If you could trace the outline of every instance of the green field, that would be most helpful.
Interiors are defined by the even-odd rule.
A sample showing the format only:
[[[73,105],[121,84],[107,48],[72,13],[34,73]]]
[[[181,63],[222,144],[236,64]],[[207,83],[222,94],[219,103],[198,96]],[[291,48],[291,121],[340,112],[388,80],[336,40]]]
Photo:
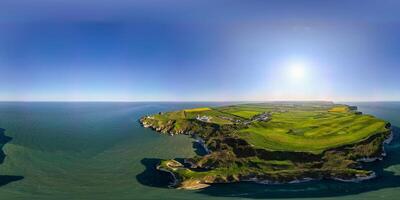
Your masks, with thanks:
[[[327,149],[357,142],[375,133],[381,132],[385,131],[386,122],[368,115],[356,115],[350,112],[340,113],[333,113],[325,111],[305,111],[299,110],[297,111],[272,114],[272,119],[268,122],[257,122],[250,125],[249,128],[239,131],[238,136],[243,138],[255,146],[272,150],[304,151],[318,153]]]

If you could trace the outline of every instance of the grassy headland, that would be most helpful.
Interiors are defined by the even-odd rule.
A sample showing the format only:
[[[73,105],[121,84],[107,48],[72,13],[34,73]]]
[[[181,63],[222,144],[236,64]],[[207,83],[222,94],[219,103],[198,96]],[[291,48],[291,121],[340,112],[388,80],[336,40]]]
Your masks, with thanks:
[[[185,159],[191,167],[186,167],[177,161],[169,160],[161,162],[157,169],[171,172],[175,178],[177,187],[189,189],[197,189],[213,183],[219,183],[245,181],[253,181],[265,183],[287,183],[326,178],[347,181],[358,181],[374,177],[374,173],[361,168],[359,161],[369,161],[382,158],[383,152],[383,142],[391,137],[390,124],[370,115],[365,115],[358,111],[356,107],[326,102],[284,102],[280,103],[268,103],[246,104],[208,108],[197,108],[158,114],[144,117],[140,120],[143,126],[152,128],[162,133],[195,135],[210,153],[206,155]]]

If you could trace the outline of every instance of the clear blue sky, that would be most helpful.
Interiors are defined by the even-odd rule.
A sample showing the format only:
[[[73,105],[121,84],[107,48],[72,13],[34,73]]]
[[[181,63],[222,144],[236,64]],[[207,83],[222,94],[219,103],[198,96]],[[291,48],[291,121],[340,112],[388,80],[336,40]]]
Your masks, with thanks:
[[[333,1],[310,0],[242,1],[201,0],[197,1],[164,1],[160,0],[140,1],[105,0],[97,1],[1,0],[0,8],[0,100],[6,101],[198,101],[273,100],[330,100],[357,101],[400,100],[400,1],[337,0]]]

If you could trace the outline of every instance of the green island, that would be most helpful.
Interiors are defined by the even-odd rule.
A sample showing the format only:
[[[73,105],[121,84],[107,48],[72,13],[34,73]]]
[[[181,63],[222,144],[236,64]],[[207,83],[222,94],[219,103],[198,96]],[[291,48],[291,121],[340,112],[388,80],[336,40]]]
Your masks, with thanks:
[[[375,177],[375,172],[363,169],[362,162],[370,162],[383,159],[385,155],[384,144],[390,142],[392,137],[391,124],[385,121],[358,111],[357,107],[329,102],[277,102],[273,103],[253,103],[216,107],[209,107],[189,109],[146,116],[140,119],[141,124],[158,132],[171,135],[182,134],[192,135],[203,147],[208,154],[187,158],[182,163],[175,160],[162,160],[156,169],[171,173],[174,180],[173,187],[184,189],[198,189],[206,187],[214,183],[228,183],[246,181],[268,184],[296,183],[312,180],[331,179],[341,181],[357,182],[370,179]]]

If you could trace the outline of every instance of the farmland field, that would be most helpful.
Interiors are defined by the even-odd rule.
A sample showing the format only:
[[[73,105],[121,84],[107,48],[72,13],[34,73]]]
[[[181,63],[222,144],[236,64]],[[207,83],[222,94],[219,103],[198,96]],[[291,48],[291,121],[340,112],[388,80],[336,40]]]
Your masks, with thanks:
[[[240,131],[238,136],[245,139],[255,146],[272,150],[304,151],[318,153],[326,149],[357,142],[373,134],[385,131],[386,122],[369,115],[360,115],[348,110],[345,106],[320,107],[313,111],[309,111],[309,107],[296,106],[295,108],[289,108],[284,112],[273,112],[271,116],[271,120],[267,122],[257,122],[250,124],[248,128]],[[341,112],[331,112],[331,110],[338,110]]]

